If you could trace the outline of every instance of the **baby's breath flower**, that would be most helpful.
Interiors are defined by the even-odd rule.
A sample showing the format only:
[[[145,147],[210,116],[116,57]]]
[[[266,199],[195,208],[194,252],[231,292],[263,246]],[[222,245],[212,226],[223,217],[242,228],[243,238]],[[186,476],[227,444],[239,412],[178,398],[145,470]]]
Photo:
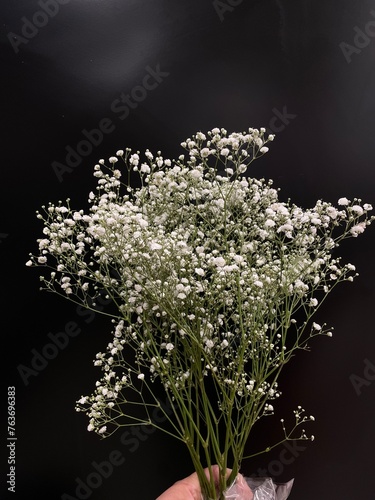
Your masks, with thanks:
[[[275,400],[281,396],[277,381],[281,368],[315,336],[332,336],[332,331],[312,320],[321,300],[340,282],[353,280],[356,275],[353,264],[342,265],[336,254],[338,245],[348,237],[358,237],[374,219],[368,213],[373,207],[357,199],[340,198],[336,207],[319,199],[313,208],[304,209],[289,201],[282,202],[271,181],[244,175],[253,161],[269,151],[268,146],[275,137],[263,128],[231,133],[218,126],[206,133],[198,132],[181,143],[186,152],[175,160],[165,159],[160,151],[142,153],[119,149],[110,159],[108,169],[103,158],[93,167],[97,188],[89,193],[89,209],[71,209],[71,202],[50,204],[37,217],[43,224],[42,236],[37,241],[37,255],[30,255],[26,266],[42,266],[44,274],[40,279],[44,288],[113,318],[113,333],[105,351],[97,354],[93,363],[103,373],[90,396],[80,396],[76,409],[87,414],[89,421],[88,429],[104,437],[123,426],[149,423],[155,407],[167,416],[168,432],[189,444],[196,465],[207,452],[219,463],[226,463],[223,457],[231,454],[237,471],[244,449],[243,435],[248,435],[254,422],[277,411]],[[295,412],[296,426],[313,421],[299,406]],[[285,439],[310,439],[304,430],[296,437],[281,421]],[[218,421],[227,423],[227,439],[215,436]],[[164,388],[167,403],[173,410],[165,409],[158,397],[159,387]],[[126,168],[114,168],[120,157]],[[240,417],[231,420],[234,409]],[[152,388],[155,382],[158,388],[154,395]],[[173,424],[174,412],[179,423]]]
[[[347,206],[349,204],[349,200],[345,197],[343,197],[338,200],[338,205],[345,206]]]
[[[360,234],[363,233],[366,227],[366,223],[364,222],[362,222],[358,224],[352,227],[351,226],[350,232],[352,235],[352,236],[356,237]]]

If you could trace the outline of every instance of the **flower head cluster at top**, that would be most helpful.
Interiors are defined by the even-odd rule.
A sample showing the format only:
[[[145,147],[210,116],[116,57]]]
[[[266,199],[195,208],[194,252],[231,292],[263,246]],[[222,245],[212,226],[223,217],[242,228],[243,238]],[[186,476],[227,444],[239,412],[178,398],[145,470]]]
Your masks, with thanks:
[[[49,205],[38,217],[44,221],[44,237],[38,240],[40,253],[29,260],[28,265],[41,265],[53,270],[43,277],[44,287],[88,306],[103,292],[116,305],[114,335],[105,352],[98,354],[95,363],[104,370],[93,395],[81,397],[77,408],[86,412],[90,420],[89,429],[105,435],[131,415],[131,392],[135,393],[135,401],[142,401],[142,390],[156,382],[165,389],[178,418],[174,426],[177,435],[189,445],[188,431],[195,435],[200,419],[224,422],[233,450],[242,450],[251,427],[258,418],[274,411],[270,401],[278,396],[277,377],[296,349],[306,348],[311,337],[332,334],[327,327],[313,322],[311,318],[337,282],[354,279],[356,269],[350,264],[342,264],[335,249],[343,239],[361,234],[372,220],[368,214],[372,207],[357,200],[340,199],[337,206],[320,200],[309,210],[280,200],[272,182],[247,176],[249,164],[267,152],[272,135],[267,136],[264,129],[228,134],[226,130],[216,128],[205,134],[199,132],[181,144],[187,153],[172,161],[147,150],[143,156],[126,148],[109,159],[109,166],[102,160],[95,166],[94,175],[97,179],[97,191],[89,195],[90,207],[87,212],[70,208],[69,204]],[[144,402],[146,417],[130,416],[130,421],[150,422],[148,403]],[[204,398],[207,380],[216,397]]]

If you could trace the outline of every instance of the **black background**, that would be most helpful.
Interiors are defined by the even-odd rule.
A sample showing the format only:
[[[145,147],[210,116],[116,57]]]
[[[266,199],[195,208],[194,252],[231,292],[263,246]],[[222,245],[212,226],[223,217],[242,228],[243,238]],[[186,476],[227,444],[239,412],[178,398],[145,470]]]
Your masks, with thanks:
[[[192,472],[192,467],[183,446],[159,432],[121,441],[121,431],[104,441],[86,431],[87,419],[73,410],[77,397],[91,392],[100,371],[91,365],[96,351],[103,350],[110,337],[111,326],[103,316],[85,316],[72,305],[55,296],[39,292],[38,270],[25,267],[29,252],[35,252],[42,228],[34,213],[44,204],[70,197],[75,208],[86,207],[88,193],[94,187],[93,166],[101,158],[112,156],[120,148],[161,150],[167,158],[180,154],[179,142],[197,131],[223,126],[229,131],[241,131],[251,126],[277,129],[269,154],[254,165],[252,176],[273,178],[282,195],[307,208],[320,198],[336,203],[338,197],[357,197],[375,205],[374,137],[375,125],[375,1],[346,0],[229,0],[219,1],[71,0],[54,7],[53,15],[41,15],[43,1],[5,0],[1,2],[1,112],[2,130],[0,232],[2,336],[1,443],[2,449],[1,498],[67,499],[72,498],[152,500],[176,480]],[[291,499],[351,499],[372,500],[375,496],[374,461],[375,371],[365,369],[365,360],[375,364],[374,305],[374,227],[358,239],[345,242],[340,253],[356,266],[360,275],[353,284],[342,284],[327,300],[317,319],[334,326],[334,337],[317,339],[310,353],[300,353],[285,371],[280,385],[284,395],[275,406],[276,416],[259,423],[248,446],[251,454],[279,436],[279,417],[287,418],[299,403],[317,419],[306,429],[316,435],[315,441],[284,452],[282,447],[243,463],[243,474],[272,474],[277,482],[295,478]],[[51,165],[55,162],[66,164],[67,146],[75,150],[84,137],[83,130],[92,131],[107,117],[114,128],[79,164],[58,177]],[[6,386],[16,386],[16,494],[7,492]],[[71,321],[78,334],[44,367],[21,377],[20,366],[30,369],[35,351],[41,353],[53,335],[64,330]],[[95,465],[109,460],[117,449],[120,463],[95,484]],[[123,92],[139,98],[125,119],[113,104]],[[147,73],[159,67],[162,74],[156,87],[143,93],[139,88]],[[77,477],[86,483],[91,478],[92,492],[77,494]],[[284,113],[284,123],[276,115]]]

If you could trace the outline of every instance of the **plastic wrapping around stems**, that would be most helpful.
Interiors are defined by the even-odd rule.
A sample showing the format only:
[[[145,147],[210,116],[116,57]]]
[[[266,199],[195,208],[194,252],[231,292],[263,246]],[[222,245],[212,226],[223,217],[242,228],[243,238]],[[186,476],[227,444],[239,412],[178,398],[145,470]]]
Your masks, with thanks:
[[[254,500],[286,500],[289,496],[293,485],[294,479],[291,480],[286,483],[274,483],[271,478],[246,478],[246,482],[254,493]]]
[[[225,499],[228,500],[253,500],[253,496],[245,479],[241,474],[238,474],[235,481],[231,487],[225,492]]]
[[[293,479],[286,483],[274,483],[271,478],[244,478],[240,473],[230,488],[224,493],[225,497],[225,500],[285,500],[288,498],[293,485],[294,479]]]

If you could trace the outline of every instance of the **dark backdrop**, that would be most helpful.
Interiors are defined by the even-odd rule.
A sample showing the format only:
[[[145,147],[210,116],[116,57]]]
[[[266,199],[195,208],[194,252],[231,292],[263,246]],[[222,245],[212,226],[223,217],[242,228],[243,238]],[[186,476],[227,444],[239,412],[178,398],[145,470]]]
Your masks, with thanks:
[[[1,4],[1,109],[2,133],[0,223],[2,355],[1,428],[2,439],[1,498],[152,500],[176,480],[193,470],[183,447],[159,432],[147,435],[134,429],[130,436],[119,433],[104,441],[86,431],[87,419],[73,410],[76,399],[91,391],[99,372],[92,365],[93,356],[107,344],[111,325],[98,314],[90,316],[59,298],[39,291],[38,270],[24,267],[30,251],[34,251],[42,228],[34,213],[43,205],[70,197],[75,208],[83,206],[94,183],[92,172],[95,162],[129,146],[135,149],[161,149],[167,157],[180,154],[179,143],[196,131],[225,126],[230,132],[263,125],[277,134],[269,154],[256,164],[251,175],[270,177],[281,190],[281,197],[306,207],[313,205],[319,197],[335,203],[339,197],[358,197],[375,205],[374,135],[375,87],[375,1],[366,0],[225,0],[221,1],[135,0],[4,0]],[[342,255],[356,265],[360,275],[353,284],[344,284],[331,295],[318,317],[335,327],[334,337],[316,340],[310,353],[301,353],[286,370],[282,380],[283,396],[276,407],[276,416],[260,424],[249,444],[249,452],[257,450],[278,434],[278,420],[300,404],[317,419],[307,430],[315,434],[315,441],[287,449],[283,446],[243,464],[243,473],[270,475],[278,481],[296,478],[291,498],[303,500],[359,499],[374,500],[375,399],[374,268],[373,249],[375,234],[372,226],[364,235],[343,245]],[[6,403],[8,385],[16,387],[16,494],[7,491],[8,463]],[[55,352],[45,348],[59,332],[70,331],[69,344]],[[44,361],[38,355],[49,352],[51,359]]]

